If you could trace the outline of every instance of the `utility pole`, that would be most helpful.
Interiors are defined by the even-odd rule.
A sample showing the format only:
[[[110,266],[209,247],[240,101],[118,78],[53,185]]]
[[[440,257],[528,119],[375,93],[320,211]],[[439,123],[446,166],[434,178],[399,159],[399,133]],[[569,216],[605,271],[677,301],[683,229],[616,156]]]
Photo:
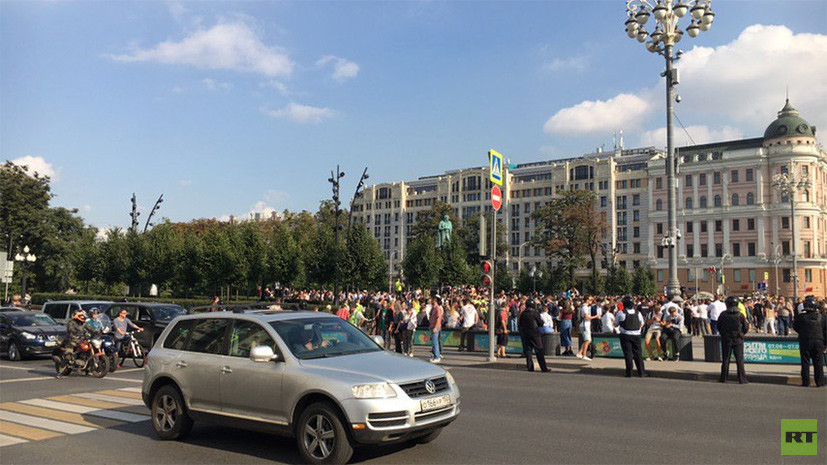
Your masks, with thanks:
[[[340,183],[340,179],[344,177],[345,173],[340,171],[338,164],[335,173],[331,170],[331,177],[327,180],[331,183],[332,191],[332,198],[334,206],[334,236],[335,244],[334,249],[335,253],[334,260],[334,307],[338,307],[339,299],[339,262],[340,258],[338,255],[340,230],[339,223],[339,219],[342,212],[340,207],[341,203],[339,196]]]

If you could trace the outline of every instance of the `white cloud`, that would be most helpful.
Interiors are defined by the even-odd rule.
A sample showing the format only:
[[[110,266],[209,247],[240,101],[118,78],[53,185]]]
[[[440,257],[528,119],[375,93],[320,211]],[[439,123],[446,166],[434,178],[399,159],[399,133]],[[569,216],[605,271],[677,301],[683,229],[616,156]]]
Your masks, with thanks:
[[[742,139],[744,135],[740,129],[727,126],[718,129],[714,129],[707,126],[699,125],[686,127],[686,131],[679,126],[675,127],[673,133],[674,143],[675,147]],[[640,137],[639,146],[652,146],[662,148],[666,148],[666,128],[665,127],[643,132]]]
[[[290,92],[286,85],[279,81],[273,80],[268,81],[260,83],[259,86],[262,87],[266,87],[276,89],[281,95],[285,96],[290,95]]]
[[[188,179],[184,179],[179,181],[179,186],[185,188],[191,187],[193,185],[193,181]]]
[[[643,98],[630,94],[622,94],[605,101],[584,101],[572,107],[562,109],[555,113],[544,125],[544,131],[548,134],[590,134],[611,132],[619,128],[637,128],[647,115],[651,105]]]
[[[82,206],[81,207],[80,209],[85,212],[88,212],[92,210],[92,209],[91,205],[87,204],[86,204]]]
[[[332,63],[333,68],[333,72],[332,76],[335,80],[342,81],[346,79],[356,77],[360,70],[359,65],[346,59],[330,55],[327,55],[318,60],[315,64],[319,67],[324,67]]]
[[[680,83],[676,89],[683,99],[675,108],[687,125],[700,120],[703,124],[692,126],[692,136],[697,142],[744,137],[759,137],[784,103],[784,90],[789,85],[791,102],[812,125],[821,126],[827,123],[827,39],[825,34],[795,33],[785,26],[752,25],[746,28],[731,42],[717,47],[695,47],[683,54],[677,65],[680,75]],[[543,125],[547,134],[588,134],[613,131],[618,128],[635,129],[649,116],[664,113],[663,80],[658,78],[656,84],[635,94],[624,93],[606,101],[586,101],[558,111]],[[641,142],[659,141],[658,129],[641,135]],[[681,127],[676,126],[675,135],[683,139]]]
[[[180,22],[184,16],[186,9],[181,2],[167,2],[167,7],[170,13],[176,21]]]
[[[31,156],[24,156],[10,161],[16,165],[28,167],[28,173],[31,175],[37,173],[42,176],[48,176],[55,183],[59,178],[60,172],[60,168],[56,168],[50,163],[40,156],[35,157]]]
[[[287,76],[291,74],[294,65],[285,51],[279,47],[266,45],[255,31],[245,21],[237,20],[233,22],[221,22],[209,29],[199,29],[178,42],[170,41],[161,42],[152,48],[135,50],[128,54],[110,56],[114,60],[124,62],[152,62],[193,66],[208,69],[226,69],[238,71],[259,73],[269,76]]]
[[[233,84],[225,82],[218,82],[210,78],[206,78],[201,81],[201,84],[209,90],[229,90],[233,88]]]
[[[103,227],[101,228],[97,228],[96,237],[97,241],[105,241],[109,232],[112,228]]]
[[[271,110],[263,107],[261,110],[266,115],[277,118],[283,118],[297,123],[308,124],[317,124],[322,122],[335,116],[336,112],[332,109],[309,106],[291,102],[284,108],[277,110]]]
[[[584,71],[588,63],[588,59],[585,57],[571,57],[569,58],[556,58],[545,65],[545,68],[550,71],[556,72],[565,71],[573,71],[580,72]]]

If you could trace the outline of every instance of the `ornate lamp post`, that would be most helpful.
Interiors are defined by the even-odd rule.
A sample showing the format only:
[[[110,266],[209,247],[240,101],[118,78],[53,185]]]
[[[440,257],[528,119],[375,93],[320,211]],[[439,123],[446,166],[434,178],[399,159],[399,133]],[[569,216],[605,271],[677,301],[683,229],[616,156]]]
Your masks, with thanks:
[[[788,171],[777,174],[773,176],[772,186],[783,196],[789,200],[791,212],[790,224],[792,237],[792,262],[793,267],[791,275],[794,284],[793,295],[794,306],[798,299],[798,290],[799,286],[798,275],[797,248],[796,249],[797,235],[795,225],[795,212],[796,194],[800,191],[807,191],[810,187],[810,183],[809,179],[806,175],[799,177],[793,173],[792,165]]]
[[[536,282],[537,278],[542,278],[542,271],[536,269],[536,266],[534,266],[529,270],[529,275],[532,279],[532,289],[533,289],[532,293],[536,295]]]
[[[669,270],[667,293],[670,297],[681,294],[677,271],[677,243],[681,236],[677,228],[675,191],[676,183],[675,170],[676,166],[673,144],[673,114],[674,88],[679,82],[677,69],[673,67],[673,62],[679,59],[681,52],[673,55],[674,46],[680,41],[684,33],[677,22],[689,12],[691,20],[685,31],[691,37],[697,37],[701,31],[708,31],[714,20],[715,15],[711,9],[711,0],[656,0],[627,0],[626,12],[628,17],[626,23],[626,32],[629,38],[636,38],[640,43],[644,43],[648,51],[662,55],[666,61],[666,70],[661,75],[666,78],[667,142],[666,176],[667,182],[668,228],[662,244],[668,248]],[[650,34],[645,27],[651,15],[654,17],[654,28]]]
[[[28,267],[35,262],[37,258],[34,254],[30,253],[30,249],[27,245],[23,249],[23,254],[18,253],[14,256],[15,261],[21,262],[23,267],[22,274],[21,293],[21,297],[25,298],[26,293],[27,289],[27,275]]]
[[[335,250],[337,255],[334,259],[334,307],[338,307],[339,301],[339,258],[338,254],[339,242],[339,230],[340,232],[339,221],[340,215],[342,214],[340,196],[339,198],[340,184],[340,179],[344,177],[345,173],[339,169],[338,164],[335,173],[331,170],[331,175],[327,182],[331,182],[332,194],[332,198],[334,206],[334,224]]]

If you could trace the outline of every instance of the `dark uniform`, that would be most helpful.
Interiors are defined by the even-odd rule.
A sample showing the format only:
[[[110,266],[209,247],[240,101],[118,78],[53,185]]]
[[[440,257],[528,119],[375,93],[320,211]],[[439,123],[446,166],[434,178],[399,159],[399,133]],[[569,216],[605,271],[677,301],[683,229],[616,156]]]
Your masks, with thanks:
[[[545,372],[549,371],[544,357],[542,340],[541,339],[539,329],[544,323],[535,308],[534,302],[530,300],[526,304],[526,308],[519,317],[518,323],[518,327],[523,343],[523,349],[526,356],[527,367],[528,371],[534,371],[533,359],[531,355],[532,351],[536,354],[541,371]]]
[[[742,384],[748,384],[745,373],[744,360],[744,337],[749,329],[749,325],[746,319],[740,311],[738,305],[738,299],[734,297],[728,297],[726,301],[727,310],[719,316],[717,325],[721,340],[722,364],[719,382],[726,383],[729,371],[730,357],[734,354],[737,367],[738,381]]]
[[[620,333],[619,338],[625,361],[625,377],[631,377],[633,364],[637,367],[638,376],[642,377],[647,376],[641,352],[641,329],[643,325],[644,319],[639,309],[635,308],[634,302],[629,296],[622,300],[624,309],[616,314]]]
[[[812,295],[804,299],[804,312],[798,314],[794,321],[793,327],[798,334],[801,363],[802,386],[809,386],[810,380],[810,366],[811,360],[814,368],[815,382],[817,387],[825,386],[823,353],[827,339],[827,318],[819,313],[817,309],[818,305]]]

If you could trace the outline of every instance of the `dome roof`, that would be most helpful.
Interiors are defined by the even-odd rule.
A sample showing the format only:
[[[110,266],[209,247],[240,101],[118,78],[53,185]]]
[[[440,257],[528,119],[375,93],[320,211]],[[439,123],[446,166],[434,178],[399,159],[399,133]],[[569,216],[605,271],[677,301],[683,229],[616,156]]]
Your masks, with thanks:
[[[785,106],[778,113],[777,119],[770,124],[765,131],[764,138],[769,139],[788,136],[792,137],[797,136],[815,137],[815,127],[810,126],[808,122],[799,116],[798,110],[793,107],[787,98]]]

